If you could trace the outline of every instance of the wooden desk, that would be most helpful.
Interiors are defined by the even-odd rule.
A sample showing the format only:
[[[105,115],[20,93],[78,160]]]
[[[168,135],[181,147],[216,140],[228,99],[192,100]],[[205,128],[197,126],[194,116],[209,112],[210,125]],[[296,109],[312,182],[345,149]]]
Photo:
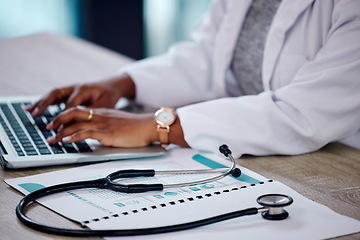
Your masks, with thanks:
[[[80,40],[45,34],[41,34],[20,39],[10,40],[0,40],[0,95],[42,94],[57,86],[61,86],[104,78],[116,72],[120,66],[126,64],[131,61],[122,56],[91,45]],[[338,143],[332,143],[313,153],[296,156],[243,157],[236,162],[268,178],[277,180],[287,185],[308,198],[327,206],[339,213],[360,220],[360,150],[354,149]],[[57,236],[41,233],[30,229],[21,224],[15,216],[15,207],[23,196],[18,192],[5,184],[4,179],[31,175],[73,167],[73,165],[20,170],[0,170],[0,229],[1,239],[7,240],[22,239],[32,240],[51,239],[84,239]],[[30,210],[30,216],[39,220],[46,219],[48,224],[72,228],[74,224],[45,208],[39,207]],[[360,239],[360,233],[338,238],[341,239]],[[55,59],[49,57],[55,52],[59,53]],[[29,78],[33,81],[30,88],[25,84],[29,82]],[[28,63],[35,64],[34,68],[30,67]],[[35,58],[37,62],[31,62]]]

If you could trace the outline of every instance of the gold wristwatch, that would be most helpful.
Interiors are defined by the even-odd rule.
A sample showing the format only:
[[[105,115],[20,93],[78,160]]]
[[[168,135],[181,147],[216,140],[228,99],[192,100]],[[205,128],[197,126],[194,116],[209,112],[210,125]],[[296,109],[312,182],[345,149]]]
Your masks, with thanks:
[[[161,107],[160,109],[156,111],[155,115],[155,119],[157,124],[157,130],[159,134],[159,138],[162,145],[162,147],[166,147],[169,143],[169,140],[170,126],[175,122],[176,118],[176,114],[174,109],[172,108]]]

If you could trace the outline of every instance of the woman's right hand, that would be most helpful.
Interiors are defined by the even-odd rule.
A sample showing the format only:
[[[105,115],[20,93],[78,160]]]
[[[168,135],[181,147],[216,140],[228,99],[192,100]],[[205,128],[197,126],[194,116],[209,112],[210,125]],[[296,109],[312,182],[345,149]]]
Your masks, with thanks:
[[[33,104],[26,106],[26,110],[30,112],[34,116],[41,116],[49,105],[58,104],[64,102],[67,109],[81,105],[91,108],[103,107],[108,108],[114,107],[120,97],[134,98],[135,94],[135,86],[130,76],[125,74],[124,75],[104,81],[89,84],[69,86],[71,87],[58,88],[52,91]]]

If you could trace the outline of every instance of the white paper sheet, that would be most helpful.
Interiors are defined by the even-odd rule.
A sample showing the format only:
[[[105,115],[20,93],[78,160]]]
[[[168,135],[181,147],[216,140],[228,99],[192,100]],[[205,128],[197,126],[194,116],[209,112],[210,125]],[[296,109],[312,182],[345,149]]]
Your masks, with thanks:
[[[112,229],[145,228],[176,224],[205,218],[251,207],[260,207],[256,202],[256,198],[261,195],[271,193],[287,194],[293,197],[294,203],[286,208],[291,217],[281,221],[271,221],[263,219],[259,214],[255,216],[248,216],[194,229],[172,233],[133,237],[122,237],[118,239],[220,239],[225,237],[235,239],[245,238],[254,239],[324,239],[354,233],[360,231],[360,221],[340,215],[328,208],[306,198],[285,185],[275,181],[271,181],[245,168],[240,167],[243,173],[239,180],[227,176],[222,180],[202,185],[168,190],[160,192],[152,192],[137,194],[128,194],[96,189],[76,190],[42,198],[40,202],[55,211],[71,219],[78,221],[92,229]],[[6,180],[7,183],[25,194],[37,188],[72,181],[85,180],[104,177],[109,173],[122,169],[154,169],[159,170],[216,168],[220,165],[230,165],[227,160],[212,154],[199,153],[190,149],[171,149],[166,157],[153,159],[109,162],[20,178]],[[205,176],[189,175],[181,178],[177,175],[172,177],[140,178],[132,179],[131,183],[173,183],[201,179]]]
[[[184,198],[191,197],[197,194],[205,192],[211,189],[223,188],[234,183],[244,186],[251,184],[252,180],[256,182],[265,181],[267,179],[242,167],[242,176],[236,180],[230,177],[227,177],[219,181],[201,185],[175,189],[169,189],[162,192],[151,192],[136,194],[129,194],[100,189],[87,189],[70,191],[42,198],[39,202],[44,205],[66,217],[81,222],[86,223],[95,219],[99,219],[126,212],[153,206],[155,204],[160,204],[165,200],[170,201],[179,197]],[[97,164],[65,170],[35,175],[33,176],[5,180],[5,182],[25,194],[42,187],[68,182],[93,179],[102,178],[115,171],[122,169],[146,169],[167,170],[190,169],[200,169],[209,168],[192,159],[195,156],[199,156],[198,152],[190,149],[173,149],[167,153],[167,157],[142,160],[116,161]],[[123,179],[120,183],[160,183],[164,184],[184,182],[198,180],[210,177],[215,175],[209,174],[203,175],[174,175],[149,178]],[[216,155],[203,153],[201,156],[205,156],[210,160],[215,160],[229,167],[230,162]]]
[[[290,213],[287,219],[279,221],[272,221],[263,219],[260,214],[242,217],[198,228],[171,233],[159,234],[143,236],[127,237],[109,237],[105,239],[132,240],[143,239],[150,240],[154,239],[158,240],[203,239],[209,240],[228,239],[244,239],[261,240],[266,239],[289,240],[287,239],[298,240],[327,239],[360,231],[360,222],[351,218],[340,215],[328,208],[312,201],[308,199],[281,183],[275,182],[270,184],[266,184],[239,190],[217,196],[208,201],[198,201],[191,204],[183,205],[179,205],[175,208],[161,209],[152,214],[148,212],[137,216],[134,214],[127,216],[121,216],[97,222],[93,222],[88,225],[91,229],[110,229],[115,226],[118,228],[134,227],[134,223],[138,223],[138,227],[150,226],[146,223],[152,223],[156,226],[174,224],[176,218],[180,221],[191,221],[224,213],[247,208],[260,206],[256,203],[256,198],[262,194],[273,193],[280,193],[289,195],[294,199],[294,203],[285,209]]]

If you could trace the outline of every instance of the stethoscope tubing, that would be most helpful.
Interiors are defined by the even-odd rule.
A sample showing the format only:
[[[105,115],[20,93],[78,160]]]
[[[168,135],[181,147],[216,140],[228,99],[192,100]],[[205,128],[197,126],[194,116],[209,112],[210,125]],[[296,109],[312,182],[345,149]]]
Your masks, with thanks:
[[[16,209],[16,213],[21,222],[29,227],[43,232],[66,236],[129,236],[142,235],[157,234],[190,229],[203,226],[210,224],[247,215],[253,215],[258,213],[260,208],[250,208],[216,216],[196,221],[180,224],[153,228],[133,229],[121,229],[101,230],[79,229],[59,228],[45,225],[34,221],[26,216],[24,213],[25,208],[35,200],[44,196],[60,192],[58,188],[55,186],[41,189],[29,194],[21,200]],[[84,185],[80,184],[68,183],[70,184],[61,184],[63,189],[67,189],[66,191],[77,189],[85,188]],[[94,183],[94,181],[85,181],[84,184]],[[94,186],[96,186],[98,180],[96,180]],[[87,184],[86,188],[88,188]]]
[[[178,174],[199,174],[210,173],[223,172],[217,176],[197,181],[183,183],[173,184],[163,185],[165,190],[165,188],[173,188],[189,186],[193,185],[197,185],[215,181],[219,180],[227,176],[232,173],[235,169],[239,171],[240,171],[240,176],[241,172],[239,169],[235,168],[236,164],[234,158],[229,153],[228,157],[230,158],[232,166],[228,168],[216,169],[210,169],[190,170],[186,170],[166,171],[157,171],[157,173]]]
[[[191,170],[159,171],[158,174],[193,174],[198,173],[223,172],[217,176],[202,180],[177,184],[170,184],[166,185],[160,184],[120,184],[113,181],[122,178],[145,177],[153,177],[156,173],[154,169],[134,170],[122,170],[109,174],[107,177],[93,180],[65,183],[43,188],[33,192],[24,197],[19,203],[16,208],[16,213],[21,222],[34,229],[45,232],[69,236],[127,236],[163,233],[188,229],[198,227],[241,216],[248,215],[257,214],[260,208],[251,208],[221,215],[196,221],[180,224],[153,228],[135,229],[105,230],[73,229],[59,228],[45,225],[37,222],[27,217],[25,213],[26,207],[39,198],[57,193],[88,188],[108,189],[120,192],[129,193],[138,193],[150,191],[161,191],[165,188],[171,188],[188,186],[201,184],[218,180],[230,174],[236,175],[240,175],[241,171],[235,167],[235,161],[231,155],[231,152],[226,145],[222,145],[219,150],[232,161],[232,166],[226,169],[222,169],[210,170],[206,169],[202,170]]]

